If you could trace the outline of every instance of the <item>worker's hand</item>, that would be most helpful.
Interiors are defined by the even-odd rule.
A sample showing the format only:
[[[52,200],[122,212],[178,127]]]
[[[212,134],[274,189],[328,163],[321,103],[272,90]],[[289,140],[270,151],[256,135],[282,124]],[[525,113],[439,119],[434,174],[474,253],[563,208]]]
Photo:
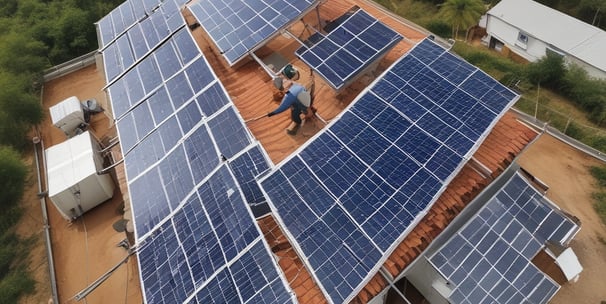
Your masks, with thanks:
[[[267,114],[267,117],[270,117],[276,114],[272,112],[271,112]]]

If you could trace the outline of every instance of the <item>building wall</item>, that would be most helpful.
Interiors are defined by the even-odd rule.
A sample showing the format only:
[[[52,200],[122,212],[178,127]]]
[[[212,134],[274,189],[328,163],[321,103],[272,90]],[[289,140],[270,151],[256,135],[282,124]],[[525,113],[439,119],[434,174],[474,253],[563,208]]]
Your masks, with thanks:
[[[433,304],[449,304],[448,300],[434,288],[434,285],[441,285],[446,289],[450,289],[446,281],[427,260],[425,257],[420,257],[410,269],[406,271],[406,277],[429,302]]]
[[[533,37],[513,26],[493,16],[488,15],[487,22],[487,34],[502,42],[512,51],[529,61],[533,62],[546,55],[547,43]],[[527,39],[525,44],[519,39],[522,33]]]
[[[566,60],[567,64],[575,64],[581,67],[585,70],[586,70],[589,76],[600,79],[606,79],[606,72],[598,69],[582,61],[575,57],[570,56],[566,56]]]
[[[489,39],[492,38],[499,40],[510,50],[525,59],[531,62],[536,61],[545,56],[549,48],[548,44],[536,38],[531,36],[515,27],[492,15],[487,15],[486,26],[487,35]],[[587,71],[590,76],[595,78],[606,79],[606,72],[598,69],[582,61],[575,57],[566,54],[565,59],[567,64],[574,64],[578,65]],[[520,39],[520,34],[525,35],[527,39],[525,44]]]

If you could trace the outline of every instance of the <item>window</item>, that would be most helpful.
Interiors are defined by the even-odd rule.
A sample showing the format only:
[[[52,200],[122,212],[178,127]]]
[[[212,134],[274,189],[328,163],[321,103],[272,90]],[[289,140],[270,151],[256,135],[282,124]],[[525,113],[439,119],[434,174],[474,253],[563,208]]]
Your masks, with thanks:
[[[518,37],[516,44],[516,45],[521,47],[525,49],[526,49],[528,41],[528,36],[525,34],[521,32],[519,32]]]

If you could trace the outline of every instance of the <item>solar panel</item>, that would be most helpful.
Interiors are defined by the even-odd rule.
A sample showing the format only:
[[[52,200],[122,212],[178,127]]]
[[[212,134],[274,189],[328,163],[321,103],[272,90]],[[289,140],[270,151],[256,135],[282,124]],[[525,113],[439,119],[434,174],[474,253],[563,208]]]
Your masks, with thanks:
[[[288,159],[259,181],[276,216],[312,270],[328,299],[335,303],[348,302],[362,289],[397,245],[423,216],[487,135],[495,123],[517,98],[513,92],[508,103],[500,103],[501,96],[484,95],[479,99],[459,88],[476,74],[483,74],[477,68],[467,69],[468,65],[456,57],[451,57],[443,48],[428,40],[424,40],[396,62],[363,93],[352,104],[342,115],[303,147],[299,153]],[[459,67],[449,73],[467,81],[458,86],[429,66],[437,59],[445,55]],[[489,87],[495,92],[511,93],[492,78]],[[470,109],[461,116],[451,113],[459,108],[451,103],[464,104]],[[493,99],[499,101],[500,109],[492,106]]]
[[[316,71],[335,89],[339,89],[350,82],[366,68],[385,54],[402,39],[401,35],[374,18],[362,9],[358,9],[334,28],[327,35],[316,41],[310,46],[303,46],[295,51],[296,55]]]
[[[193,15],[214,42],[219,51],[225,58],[229,64],[233,65],[243,58],[249,52],[253,51],[274,36],[281,30],[294,21],[299,19],[317,4],[317,0],[296,0],[290,1],[276,0],[259,0],[251,1],[237,0],[226,2],[222,0],[201,0],[187,6]]]
[[[253,141],[235,107],[187,30],[183,29],[177,32],[141,60],[134,60],[131,69],[119,77],[108,88],[122,150],[133,216],[142,289],[145,303],[292,303],[294,298],[247,204],[259,204],[262,196],[253,178],[269,168],[270,164],[261,147]]]
[[[124,34],[128,30],[132,30],[131,27],[139,22],[144,23],[149,25],[150,16],[155,16],[152,18],[163,18],[169,29],[175,30],[182,25],[183,19],[180,12],[180,7],[187,1],[181,0],[168,0],[164,1],[154,0],[129,0],[124,2],[109,13],[97,22],[97,26],[99,45],[100,49],[104,49],[109,45],[117,38]],[[158,33],[150,31],[148,27],[142,32],[147,35],[151,35],[146,37],[136,36],[131,37],[131,41],[138,44],[145,43],[145,39],[151,39]],[[131,35],[138,35],[136,33]]]
[[[112,104],[114,117],[119,120],[123,115],[143,101],[152,98],[157,94],[169,94],[173,109],[179,109],[184,102],[194,96],[194,90],[198,91],[205,87],[213,80],[205,61],[187,28],[182,28],[163,44],[154,53],[140,61],[131,69],[107,87]],[[167,93],[161,93],[164,89]]]
[[[109,85],[118,77],[146,56],[161,43],[181,28],[185,27],[185,20],[180,14],[176,3],[172,1],[168,1],[163,3],[154,12],[144,16],[138,21],[131,20],[132,22],[123,34],[116,35],[112,40],[103,46],[101,51],[105,69],[106,81]],[[158,71],[151,71],[143,75],[155,75]]]
[[[184,204],[173,210],[171,217],[165,220],[143,240],[138,251],[145,302],[150,303],[244,303],[292,303],[293,299],[288,291],[261,233],[237,188],[235,180],[226,165],[222,165],[188,197]]]
[[[551,207],[551,203],[528,182],[520,173],[516,173],[507,182],[478,212],[429,259],[446,279],[455,285],[448,301],[455,303],[511,303],[513,298],[517,302],[547,303],[559,289],[559,285],[542,272],[530,261],[548,240],[566,244],[579,228],[574,222]],[[546,212],[534,213],[538,209]]]

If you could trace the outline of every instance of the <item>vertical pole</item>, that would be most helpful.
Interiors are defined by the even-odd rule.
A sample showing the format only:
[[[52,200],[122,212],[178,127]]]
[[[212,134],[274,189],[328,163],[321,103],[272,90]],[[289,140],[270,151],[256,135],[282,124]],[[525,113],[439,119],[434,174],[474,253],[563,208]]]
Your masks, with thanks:
[[[563,133],[566,134],[566,132],[569,126],[571,121],[571,117],[569,117],[565,127]]]

